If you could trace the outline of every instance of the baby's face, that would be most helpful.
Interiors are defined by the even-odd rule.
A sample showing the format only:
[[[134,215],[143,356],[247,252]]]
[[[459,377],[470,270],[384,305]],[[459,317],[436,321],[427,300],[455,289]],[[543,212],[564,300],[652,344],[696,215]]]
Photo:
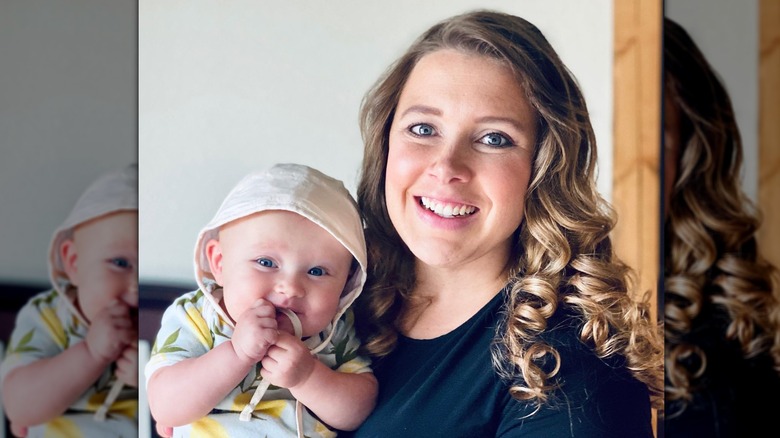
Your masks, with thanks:
[[[115,299],[134,307],[138,306],[138,278],[137,274],[138,248],[138,212],[119,212],[95,219],[79,226],[74,230],[73,239],[69,244],[73,245],[75,260],[75,268],[69,273],[71,282],[77,287],[77,304],[83,314],[90,322]]]
[[[214,248],[210,262],[216,280],[223,288],[223,307],[234,321],[258,299],[262,298],[271,302],[274,306],[291,310],[300,318],[303,329],[303,336],[311,336],[323,330],[336,314],[339,300],[348,278],[352,261],[352,254],[325,229],[298,214],[286,211],[275,210],[258,213],[235,221],[222,228],[219,233],[219,241],[210,241]],[[277,320],[280,328],[292,333],[292,326],[287,317],[278,313]]]

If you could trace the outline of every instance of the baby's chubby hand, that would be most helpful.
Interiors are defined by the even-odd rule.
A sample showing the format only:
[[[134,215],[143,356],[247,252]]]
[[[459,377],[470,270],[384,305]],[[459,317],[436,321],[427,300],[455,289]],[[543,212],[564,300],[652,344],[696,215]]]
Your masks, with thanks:
[[[266,357],[262,359],[262,366],[261,373],[262,377],[274,385],[285,388],[292,388],[305,382],[313,372],[316,360],[309,350],[300,339],[285,332],[280,332],[277,342],[269,348]]]
[[[100,313],[91,323],[85,341],[88,351],[95,360],[105,363],[113,362],[122,354],[126,347],[137,339],[137,330],[131,318],[128,305],[116,299]]]
[[[277,341],[279,334],[276,318],[276,309],[271,303],[263,299],[258,299],[253,305],[239,316],[231,341],[237,356],[242,362],[254,364],[260,361],[265,355],[269,347]]]

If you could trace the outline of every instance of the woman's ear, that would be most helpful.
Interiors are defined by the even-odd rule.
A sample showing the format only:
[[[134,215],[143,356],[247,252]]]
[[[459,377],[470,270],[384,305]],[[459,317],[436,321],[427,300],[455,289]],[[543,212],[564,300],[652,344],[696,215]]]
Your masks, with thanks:
[[[78,284],[78,260],[76,246],[73,239],[69,238],[64,240],[60,245],[59,252],[60,259],[62,260],[64,269],[70,283],[76,287]]]
[[[211,272],[212,273],[217,284],[222,285],[222,263],[223,255],[220,242],[215,239],[210,239],[206,244],[205,249],[207,258]]]

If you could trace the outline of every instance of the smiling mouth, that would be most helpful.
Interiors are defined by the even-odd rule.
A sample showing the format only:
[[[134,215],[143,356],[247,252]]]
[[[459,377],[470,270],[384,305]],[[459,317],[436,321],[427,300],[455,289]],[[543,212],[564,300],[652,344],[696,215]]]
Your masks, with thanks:
[[[456,204],[446,203],[430,198],[424,197],[420,197],[420,205],[437,215],[444,218],[452,218],[469,216],[475,213],[478,209],[474,206],[463,204]]]

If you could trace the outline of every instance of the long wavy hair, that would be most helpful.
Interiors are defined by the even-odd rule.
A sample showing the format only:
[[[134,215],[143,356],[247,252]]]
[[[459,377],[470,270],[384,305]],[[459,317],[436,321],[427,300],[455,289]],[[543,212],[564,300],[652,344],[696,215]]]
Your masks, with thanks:
[[[666,377],[667,400],[676,404],[672,415],[681,413],[690,401],[707,369],[707,355],[695,333],[704,325],[720,324],[707,308],[727,315],[722,339],[737,342],[747,360],[763,354],[771,355],[776,367],[780,371],[780,334],[777,321],[778,304],[772,292],[774,268],[759,255],[755,235],[760,224],[759,213],[741,189],[742,144],[729,96],[717,75],[686,31],[667,17],[664,24],[664,89],[679,114],[679,145],[677,167],[665,222],[664,296]]]
[[[415,302],[411,294],[415,284],[414,257],[393,227],[386,208],[385,184],[389,131],[402,89],[416,63],[425,55],[446,48],[496,59],[510,69],[535,112],[538,123],[531,178],[525,198],[517,197],[525,206],[525,218],[515,234],[509,270],[510,277],[503,316],[492,352],[495,371],[510,382],[510,392],[515,399],[542,405],[556,386],[553,377],[557,374],[562,360],[557,350],[540,339],[552,314],[563,302],[577,311],[582,322],[580,340],[590,344],[600,358],[621,355],[633,375],[648,386],[655,407],[663,403],[663,349],[659,326],[650,320],[648,303],[634,300],[628,293],[629,269],[614,256],[609,235],[614,225],[613,212],[595,188],[596,146],[587,108],[577,82],[540,31],[534,25],[519,17],[492,11],[476,11],[449,18],[427,30],[384,74],[362,100],[360,123],[365,148],[357,194],[359,206],[365,217],[370,266],[369,279],[358,308],[364,347],[370,355],[382,357],[395,347],[402,310]]]

